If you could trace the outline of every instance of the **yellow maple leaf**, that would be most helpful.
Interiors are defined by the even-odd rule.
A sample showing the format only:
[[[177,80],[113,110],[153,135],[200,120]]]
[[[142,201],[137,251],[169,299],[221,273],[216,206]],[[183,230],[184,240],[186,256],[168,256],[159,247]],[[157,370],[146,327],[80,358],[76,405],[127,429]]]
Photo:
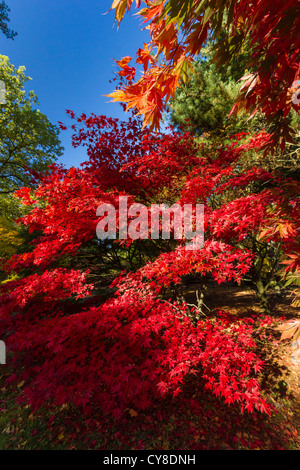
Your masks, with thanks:
[[[136,417],[138,414],[135,410],[131,409],[130,408],[129,413],[131,417]]]

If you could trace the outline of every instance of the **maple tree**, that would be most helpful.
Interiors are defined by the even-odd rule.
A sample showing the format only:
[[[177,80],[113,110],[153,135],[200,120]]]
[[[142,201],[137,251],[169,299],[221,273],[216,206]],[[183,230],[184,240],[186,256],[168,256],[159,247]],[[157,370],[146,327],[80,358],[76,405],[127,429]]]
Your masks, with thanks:
[[[157,129],[167,102],[181,83],[185,83],[193,68],[193,61],[201,52],[208,39],[213,40],[214,60],[218,66],[238,61],[245,48],[250,46],[251,54],[245,64],[248,73],[240,78],[242,82],[239,95],[231,112],[240,112],[243,108],[252,116],[260,110],[273,128],[272,137],[267,146],[273,148],[279,144],[283,151],[286,141],[292,142],[292,131],[287,118],[292,108],[299,112],[299,101],[293,99],[297,90],[299,74],[299,2],[295,0],[285,2],[268,0],[249,2],[242,0],[197,1],[183,0],[176,2],[172,0],[136,0],[136,6],[143,23],[147,25],[150,35],[149,43],[137,51],[136,64],[143,64],[144,72],[141,78],[134,82],[137,67],[129,66],[132,57],[126,57],[117,62],[120,68],[119,75],[128,79],[128,84],[110,94],[113,100],[127,103],[127,109],[132,108],[144,116],[144,124]],[[115,18],[120,24],[126,12],[131,10],[134,0],[115,0],[110,8],[115,10]]]
[[[95,416],[111,416],[124,422],[126,412],[131,418],[170,397],[183,408],[199,414],[198,394],[200,387],[242,413],[271,414],[272,405],[260,386],[265,366],[257,343],[272,339],[277,327],[282,331],[282,339],[299,338],[299,322],[279,326],[268,303],[268,291],[277,283],[297,284],[299,280],[300,211],[298,171],[287,171],[262,159],[265,149],[290,137],[288,113],[299,110],[291,100],[290,80],[297,79],[297,37],[291,48],[291,36],[298,26],[294,0],[287,2],[270,16],[271,2],[218,1],[146,0],[141,15],[150,28],[151,42],[137,52],[136,63],[143,68],[143,77],[135,83],[136,67],[131,65],[132,57],[118,60],[120,85],[113,97],[127,103],[127,109],[136,108],[145,118],[131,117],[125,122],[104,116],[68,113],[73,131],[72,145],[86,149],[87,159],[78,169],[52,163],[43,173],[27,167],[25,186],[17,190],[15,196],[25,209],[17,223],[27,231],[27,242],[21,246],[12,225],[3,221],[3,250],[7,240],[19,247],[1,266],[8,276],[0,286],[0,329],[13,370],[6,383],[15,385],[21,402],[29,403],[34,411],[43,406],[72,404],[87,415],[86,424]],[[234,110],[255,108],[259,102],[260,110],[278,130],[242,132],[234,124],[223,139],[211,123],[213,116],[203,119],[199,139],[185,129],[151,132],[145,124],[158,129],[161,113],[180,83],[186,84],[194,60],[210,38],[219,68],[230,63],[247,49],[244,62],[254,75],[247,77]],[[188,250],[185,232],[179,238],[175,218],[170,221],[170,238],[151,239],[151,210],[152,204],[204,205],[204,245],[197,249]],[[250,283],[260,303],[261,313],[241,317],[219,309],[205,315],[205,286],[212,280],[217,283]],[[115,207],[117,231],[121,229],[120,197],[126,197],[128,204],[142,204],[146,211],[148,237],[134,237],[128,229],[126,237],[97,239],[97,227],[105,215],[97,210],[103,203]],[[115,0],[112,6],[119,22],[135,2],[131,0]],[[187,301],[185,282],[191,278],[197,279],[199,287],[195,305]],[[204,89],[210,90],[211,64],[199,65],[205,69]],[[16,187],[16,176],[6,181],[8,193]],[[215,131],[218,138],[203,135],[203,130]],[[191,382],[194,396],[184,394]],[[135,219],[127,210],[127,219]],[[221,117],[227,104],[222,103]],[[61,131],[68,127],[60,122]],[[285,268],[286,279],[281,278]],[[275,49],[279,59],[273,57]]]
[[[294,130],[290,123],[292,110],[299,112],[299,38],[299,2],[292,0],[288,2],[257,1],[249,3],[242,0],[214,1],[197,1],[183,0],[176,2],[171,0],[147,1],[135,0],[136,8],[143,6],[138,12],[150,33],[149,43],[137,51],[136,64],[144,63],[144,72],[141,78],[135,82],[135,67],[130,67],[130,77],[125,73],[123,60],[117,62],[121,69],[119,75],[128,79],[128,83],[109,95],[116,101],[127,103],[127,109],[133,108],[144,117],[144,125],[150,124],[150,128],[159,128],[163,112],[170,98],[175,96],[176,89],[181,85],[185,85],[194,67],[193,60],[200,55],[209,40],[213,45],[213,60],[218,68],[231,66],[242,59],[247,74],[240,77],[241,85],[239,94],[229,116],[245,110],[252,119],[259,111],[264,117],[271,137],[266,144],[266,156],[269,151],[283,153],[286,145],[294,142]],[[111,9],[115,9],[115,18],[120,24],[126,12],[130,11],[134,2],[130,0],[114,0]],[[299,254],[295,254],[296,260],[294,266],[299,265]],[[126,63],[127,68],[132,58],[127,56]]]
[[[85,145],[89,159],[78,169],[52,165],[46,173],[40,175],[37,189],[22,188],[16,194],[31,210],[19,221],[37,236],[32,240],[30,250],[14,255],[6,262],[5,269],[17,277],[2,286],[0,314],[3,336],[17,372],[9,381],[24,380],[23,397],[36,408],[49,401],[59,404],[71,402],[90,413],[97,406],[119,419],[127,408],[144,409],[160,397],[170,394],[176,398],[189,375],[197,374],[204,379],[208,390],[224,399],[227,404],[240,404],[241,411],[270,413],[270,407],[260,389],[258,375],[264,364],[256,353],[255,335],[267,324],[272,324],[272,318],[263,316],[240,320],[220,311],[216,318],[205,318],[196,306],[190,306],[176,298],[172,300],[163,294],[170,289],[177,292],[185,276],[194,274],[222,282],[230,280],[240,282],[261,259],[261,253],[249,243],[272,223],[274,215],[281,205],[284,189],[279,188],[280,175],[253,166],[245,172],[241,163],[246,152],[260,152],[269,136],[262,133],[255,136],[237,135],[215,155],[203,144],[197,144],[191,134],[175,132],[152,134],[135,119],[124,122],[102,116],[77,116],[69,110],[74,132],[73,145]],[[148,208],[154,202],[205,203],[205,244],[200,250],[185,250],[185,239],[156,240],[142,239],[109,240],[105,245],[96,239],[97,207],[104,202],[116,205],[120,195],[127,195],[130,202],[143,202]],[[280,231],[262,234],[266,239],[263,246],[276,245],[282,252],[298,245],[299,197],[295,196],[288,201],[290,217],[282,222]],[[120,264],[112,271],[110,261],[113,252]],[[101,297],[101,290],[110,279],[108,297]],[[103,280],[103,273],[108,266],[109,276]],[[286,243],[281,245],[282,233]],[[270,254],[263,253],[265,260]]]

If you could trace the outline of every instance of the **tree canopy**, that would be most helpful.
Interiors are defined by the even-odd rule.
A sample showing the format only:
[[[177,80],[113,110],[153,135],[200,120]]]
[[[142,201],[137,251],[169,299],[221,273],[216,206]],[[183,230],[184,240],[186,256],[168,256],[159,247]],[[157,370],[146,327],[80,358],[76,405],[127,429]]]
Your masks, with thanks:
[[[36,107],[37,99],[33,92],[25,93],[25,68],[15,69],[5,56],[1,56],[0,78],[6,85],[5,103],[0,105],[0,202],[9,214],[20,212],[17,231],[10,217],[0,217],[0,244],[1,268],[7,277],[0,284],[0,326],[11,366],[7,384],[15,386],[17,396],[33,410],[63,408],[85,414],[88,425],[92,417],[109,419],[118,427],[127,429],[128,419],[142,413],[151,420],[155,406],[163,421],[166,407],[181,405],[188,416],[201,413],[200,402],[204,400],[212,418],[216,412],[211,399],[232,411],[233,424],[239,423],[241,414],[261,415],[272,417],[278,411],[273,399],[273,386],[266,382],[270,363],[269,348],[277,346],[280,321],[269,299],[270,290],[300,284],[300,242],[299,125],[293,81],[298,78],[299,40],[297,35],[299,4],[295,2],[230,0],[147,0],[134,2],[150,30],[150,41],[137,51],[136,63],[143,68],[142,77],[135,82],[136,69],[129,55],[118,61],[119,88],[110,95],[125,108],[139,111],[124,121],[103,115],[68,112],[69,124],[59,122],[60,130],[72,129],[72,145],[86,150],[86,160],[77,168],[67,168],[53,160],[61,151],[57,129]],[[219,284],[240,286],[255,293],[257,302],[247,304],[243,310],[205,303],[207,286],[218,288]],[[115,18],[119,23],[134,4],[133,0],[114,0]],[[169,105],[174,125],[163,131],[159,129],[160,119]],[[284,335],[299,339],[299,320]],[[201,440],[192,428],[193,444]],[[28,236],[20,245],[21,228]],[[153,218],[153,205],[159,215]],[[192,290],[188,282],[196,280]],[[297,138],[289,142],[292,133]]]
[[[299,101],[294,99],[299,76],[300,21],[299,2],[295,0],[284,2],[280,0],[268,0],[249,2],[245,0],[200,0],[196,1],[188,0],[173,1],[173,0],[144,1],[144,8],[141,8],[141,0],[136,0],[136,5],[139,9],[138,13],[150,31],[150,42],[137,51],[136,63],[143,64],[144,72],[141,78],[134,82],[135,76],[135,66],[128,67],[132,57],[126,57],[117,62],[121,69],[120,74],[129,80],[127,84],[109,95],[115,100],[127,103],[127,109],[134,108],[144,116],[144,125],[150,124],[151,128],[158,128],[163,110],[179,85],[181,78],[185,79],[193,70],[193,60],[200,54],[209,37],[214,43],[214,61],[219,66],[227,66],[240,60],[246,45],[251,47],[251,53],[245,64],[247,74],[239,79],[243,81],[239,93],[231,112],[237,113],[244,108],[252,117],[260,110],[272,127],[272,138],[268,146],[273,149],[279,144],[283,150],[286,141],[291,142],[293,132],[289,125],[287,118],[292,109],[299,110]],[[126,12],[131,9],[134,0],[115,0],[111,6],[115,11],[115,18],[119,24]]]
[[[0,79],[5,85],[5,102],[0,103],[0,198],[1,210],[7,213],[6,204],[14,204],[11,195],[22,186],[32,186],[34,179],[34,172],[44,171],[63,153],[59,137],[59,130],[58,126],[51,124],[47,117],[37,109],[38,101],[37,97],[33,91],[26,92],[25,86],[31,78],[25,75],[25,67],[21,66],[17,68],[9,62],[9,58],[5,56],[0,56]]]
[[[10,39],[14,39],[14,38],[17,34],[16,32],[10,29],[9,30],[8,23],[10,20],[8,14],[10,11],[10,9],[4,1],[4,0],[0,3],[0,28],[2,32],[6,37]]]

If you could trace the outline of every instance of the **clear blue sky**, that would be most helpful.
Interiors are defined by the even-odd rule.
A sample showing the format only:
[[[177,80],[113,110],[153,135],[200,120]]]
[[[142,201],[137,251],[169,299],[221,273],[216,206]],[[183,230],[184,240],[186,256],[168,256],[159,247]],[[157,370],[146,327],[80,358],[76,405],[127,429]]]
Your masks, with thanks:
[[[11,63],[17,67],[23,64],[26,68],[26,74],[32,78],[27,88],[34,90],[39,100],[39,108],[54,125],[60,121],[69,124],[71,120],[66,116],[65,109],[71,109],[78,115],[80,112],[102,114],[123,119],[127,118],[119,104],[110,102],[110,98],[102,96],[114,91],[114,83],[108,83],[115,75],[117,67],[112,59],[119,59],[127,55],[134,56],[138,48],[149,39],[146,31],[141,31],[140,18],[131,14],[126,16],[118,29],[114,21],[114,11],[107,13],[113,0],[5,0],[11,11],[9,27],[18,33],[14,40],[7,39],[2,33],[0,37],[0,53],[9,57]],[[71,145],[71,132],[62,130],[60,137],[66,153],[59,160],[68,167],[77,165],[87,159],[83,148],[73,149]]]

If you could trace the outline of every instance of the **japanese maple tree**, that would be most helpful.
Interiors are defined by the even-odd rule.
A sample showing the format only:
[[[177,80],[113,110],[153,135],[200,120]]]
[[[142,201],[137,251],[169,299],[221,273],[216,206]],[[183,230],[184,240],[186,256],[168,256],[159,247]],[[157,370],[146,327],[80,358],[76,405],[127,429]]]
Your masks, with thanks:
[[[129,65],[132,57],[126,57],[117,62],[120,68],[119,75],[128,79],[128,84],[109,95],[116,101],[127,103],[127,109],[132,108],[144,116],[144,125],[150,124],[151,128],[158,128],[167,102],[174,95],[176,88],[186,81],[188,76],[193,70],[193,60],[200,54],[208,38],[214,42],[214,60],[219,65],[227,65],[231,62],[237,61],[245,48],[251,48],[251,54],[245,66],[248,72],[245,76],[241,77],[242,83],[239,96],[231,112],[238,112],[244,108],[252,117],[259,109],[273,127],[272,139],[268,145],[274,148],[278,143],[283,150],[286,141],[292,141],[292,131],[287,118],[292,108],[299,112],[299,102],[297,96],[299,73],[300,28],[299,2],[295,0],[284,2],[280,0],[268,0],[249,2],[242,0],[210,1],[174,0],[136,0],[136,5],[143,24],[149,28],[150,41],[137,51],[135,62],[143,65],[143,75],[136,81],[136,65]],[[111,8],[115,10],[115,19],[120,24],[126,12],[131,10],[134,0],[115,0]]]
[[[180,285],[184,276],[191,274],[212,278],[218,282],[233,281],[240,282],[259,260],[261,253],[250,243],[261,234],[267,238],[264,243],[277,246],[282,251],[296,247],[299,225],[299,197],[295,195],[287,201],[291,216],[284,221],[286,244],[282,247],[280,232],[261,233],[273,222],[273,215],[281,206],[285,186],[278,187],[279,175],[254,167],[244,171],[242,161],[246,152],[260,152],[270,136],[261,134],[251,137],[239,135],[213,155],[203,144],[196,144],[190,133],[151,134],[134,119],[124,122],[102,116],[77,116],[70,111],[74,129],[73,144],[87,146],[88,159],[80,168],[67,170],[55,164],[41,178],[37,189],[24,188],[17,193],[23,203],[31,206],[31,211],[19,221],[37,234],[30,251],[13,256],[6,264],[6,271],[17,274],[18,278],[2,285],[0,316],[2,333],[12,360],[19,372],[9,380],[25,380],[24,397],[36,408],[50,401],[61,404],[71,402],[91,413],[96,407],[120,417],[129,406],[144,410],[160,397],[180,394],[186,378],[194,374],[205,380],[205,387],[230,405],[239,403],[241,410],[270,412],[270,407],[260,389],[258,376],[263,364],[256,352],[254,333],[270,319],[256,317],[240,320],[222,312],[211,318],[203,318],[197,308],[164,296],[163,291]],[[110,240],[105,246],[96,238],[97,207],[103,203],[117,204],[120,195],[126,195],[129,202],[141,202],[148,207],[157,202],[188,204],[201,203],[205,205],[205,243],[200,250],[185,250],[185,239],[156,240],[153,249],[153,240]],[[114,294],[102,299],[99,290],[103,285],[102,276],[113,247],[118,247],[121,260],[118,269],[110,273],[110,288]],[[136,246],[142,256],[132,255],[129,249]]]

